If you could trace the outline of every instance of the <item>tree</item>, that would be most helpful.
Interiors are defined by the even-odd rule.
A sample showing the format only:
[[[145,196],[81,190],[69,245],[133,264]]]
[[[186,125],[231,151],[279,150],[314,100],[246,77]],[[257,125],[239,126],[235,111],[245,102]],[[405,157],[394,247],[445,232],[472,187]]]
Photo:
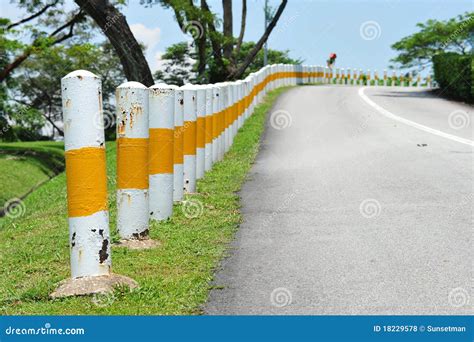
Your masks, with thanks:
[[[445,52],[456,52],[465,55],[472,51],[474,24],[474,12],[467,12],[463,14],[445,21],[429,20],[425,23],[418,23],[417,25],[420,29],[420,31],[408,36],[393,44],[392,48],[398,52],[398,56],[391,60],[402,68],[410,68],[418,66],[422,69],[431,65],[433,56]]]
[[[232,29],[233,23],[232,0],[223,0],[222,32],[219,31],[220,20],[211,10],[206,0],[201,0],[198,7],[193,1],[171,0],[140,0],[143,5],[150,6],[157,3],[173,10],[177,23],[183,31],[191,34],[196,48],[198,57],[197,78],[202,82],[207,74],[207,82],[212,83],[241,78],[269,37],[281,16],[287,4],[287,0],[282,0],[273,15],[266,30],[243,60],[234,57],[239,54],[244,37],[247,7],[247,0],[242,0],[242,13],[240,34],[236,40],[233,34]]]
[[[34,54],[66,41],[74,36],[77,31],[77,27],[85,23],[85,13],[81,11],[65,12],[62,7],[64,1],[56,0],[45,3],[41,0],[34,1],[18,0],[17,3],[20,8],[26,9],[28,16],[14,23],[4,17],[0,21],[0,49],[6,58],[1,65],[0,74],[0,82],[6,80],[15,69],[21,66],[27,58]],[[33,38],[30,44],[23,43],[15,37],[21,35],[29,35]],[[36,20],[33,26],[33,20]]]
[[[22,126],[30,132],[36,132],[48,122],[59,135],[63,135],[62,127],[56,123],[62,121],[62,104],[60,84],[59,80],[65,75],[74,70],[81,69],[86,69],[98,75],[102,81],[102,89],[107,132],[114,130],[113,123],[114,112],[113,99],[115,89],[125,78],[120,66],[120,62],[109,42],[96,45],[85,43],[79,43],[68,46],[59,45],[31,56],[22,66],[17,76],[13,78],[15,86],[8,93],[9,100],[3,114],[14,126]],[[10,139],[21,138],[26,139],[23,133],[21,137],[10,137]],[[33,133],[32,138],[36,139],[38,135]]]
[[[197,67],[199,64],[198,57],[194,51],[187,42],[182,42],[173,45],[167,48],[166,52],[162,57],[164,68],[155,73],[155,79],[171,84],[181,85],[188,82],[195,81],[199,82],[200,80],[196,79],[197,75]],[[268,61],[271,65],[280,63],[287,64],[301,64],[303,60],[290,58],[288,50],[283,51],[268,49]],[[255,57],[242,76],[242,78],[246,77],[249,73],[257,71],[264,66],[264,61],[263,50],[260,50]],[[242,42],[239,53],[234,55],[237,63],[241,63],[255,46],[256,42]],[[204,78],[208,77],[206,74]],[[200,83],[206,83],[204,81]]]
[[[154,76],[155,80],[170,84],[181,86],[187,83],[196,82],[196,66],[200,64],[196,60],[197,57],[192,47],[186,42],[180,42],[167,48],[165,53],[161,57],[163,64],[162,69],[155,72]]]

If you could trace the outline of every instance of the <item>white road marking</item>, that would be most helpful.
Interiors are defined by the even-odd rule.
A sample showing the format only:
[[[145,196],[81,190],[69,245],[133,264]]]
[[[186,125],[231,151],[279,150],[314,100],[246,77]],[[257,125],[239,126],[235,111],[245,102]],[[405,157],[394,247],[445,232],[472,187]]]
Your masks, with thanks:
[[[456,136],[425,126],[404,118],[398,116],[385,109],[370,99],[364,94],[365,86],[358,91],[359,96],[368,104],[378,111],[378,112],[387,117],[418,129],[441,137],[474,147],[474,141]]]

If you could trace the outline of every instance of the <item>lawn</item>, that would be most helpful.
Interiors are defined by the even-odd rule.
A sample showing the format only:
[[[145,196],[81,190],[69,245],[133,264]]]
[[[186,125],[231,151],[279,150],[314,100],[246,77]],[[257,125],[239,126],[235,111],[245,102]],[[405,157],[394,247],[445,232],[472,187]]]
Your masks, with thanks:
[[[206,301],[215,269],[224,255],[241,220],[239,198],[237,194],[256,155],[267,112],[277,97],[286,88],[281,88],[271,92],[248,120],[238,134],[231,149],[222,161],[216,164],[198,183],[198,193],[187,197],[188,204],[197,209],[195,218],[187,218],[183,213],[183,204],[176,205],[174,215],[169,221],[152,225],[150,233],[152,238],[160,242],[160,246],[154,249],[139,251],[113,247],[112,263],[114,272],[128,276],[136,280],[140,286],[135,290],[116,289],[115,293],[105,296],[86,296],[52,300],[49,295],[61,280],[69,276],[69,258],[68,231],[66,215],[66,175],[62,173],[33,192],[24,201],[25,213],[17,219],[3,218],[0,222],[0,313],[5,315],[22,314],[53,314],[57,315],[96,314],[150,315],[155,314],[199,314],[201,306]],[[111,142],[106,144],[111,228],[114,242],[118,240],[115,225],[116,210],[115,201],[115,143]]]
[[[63,143],[44,141],[46,142],[0,143],[0,208],[3,208],[7,201],[14,198],[21,198],[27,194],[37,186],[41,184],[57,174],[63,171],[64,167],[63,154]]]

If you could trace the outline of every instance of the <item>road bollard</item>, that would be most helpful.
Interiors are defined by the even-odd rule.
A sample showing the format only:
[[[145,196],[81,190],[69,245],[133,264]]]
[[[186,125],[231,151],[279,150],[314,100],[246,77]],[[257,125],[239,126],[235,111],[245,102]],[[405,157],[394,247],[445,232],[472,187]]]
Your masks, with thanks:
[[[173,157],[174,161],[173,170],[173,201],[182,201],[184,196],[184,172],[183,168],[184,158],[184,116],[183,118],[184,106],[183,91],[177,87],[174,87],[175,96],[174,103],[174,144]]]
[[[184,102],[184,124],[183,128],[184,150],[184,165],[183,169],[184,179],[184,190],[188,193],[195,193],[196,191],[196,131],[196,86],[187,83],[186,85],[182,86]]]
[[[65,127],[64,128],[68,213],[71,278],[62,281],[56,290],[51,294],[52,298],[110,292],[118,285],[136,287],[137,283],[129,278],[111,273],[111,256],[109,224],[107,197],[107,186],[101,81],[96,75],[84,70],[78,70],[68,74],[61,80],[62,100]]]
[[[213,113],[212,116],[212,130],[213,134],[212,149],[212,156],[213,164],[218,162],[219,148],[218,143],[219,127],[218,123],[219,119],[218,120],[219,112],[219,106],[220,88],[216,83],[212,88],[213,95],[212,106]]]
[[[391,86],[395,86],[396,85],[397,75],[396,77],[396,73],[394,70],[392,73],[392,79]]]
[[[213,107],[212,109],[213,101],[213,86],[208,84],[205,88],[205,99],[206,97],[205,106],[205,165],[205,172],[211,170],[213,163],[212,151],[213,133]]]
[[[116,123],[117,143],[117,228],[119,235],[122,241],[118,244],[133,248],[142,244],[127,240],[146,240],[149,236],[149,181],[148,177],[149,121],[148,89],[143,84],[136,82],[125,82],[116,89],[116,104],[117,118]],[[152,247],[151,243],[142,247]]]
[[[204,176],[205,166],[205,127],[206,121],[205,117],[206,101],[206,90],[204,86],[198,84],[196,91],[196,140],[196,179],[200,179]]]
[[[225,104],[224,100],[227,92],[227,88],[225,83],[220,83],[221,90],[219,98],[218,129],[218,161],[222,160],[225,152],[226,143],[225,142],[225,120],[227,113]]]
[[[173,209],[173,194],[174,182],[173,178],[174,168],[174,143],[175,123],[174,119],[175,97],[175,87],[164,84],[155,84],[149,88],[149,128],[150,140],[149,157],[150,209],[150,216],[152,220],[160,221],[168,219],[172,215]]]

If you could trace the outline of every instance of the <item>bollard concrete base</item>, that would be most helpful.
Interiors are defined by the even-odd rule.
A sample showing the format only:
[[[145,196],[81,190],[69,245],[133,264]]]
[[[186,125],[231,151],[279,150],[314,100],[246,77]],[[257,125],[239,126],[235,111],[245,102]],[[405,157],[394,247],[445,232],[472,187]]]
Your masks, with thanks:
[[[134,250],[139,250],[150,249],[155,248],[160,246],[160,243],[161,242],[147,238],[145,239],[122,239],[117,243],[112,246],[116,247],[121,248],[126,248]]]
[[[118,286],[125,286],[133,289],[138,287],[138,283],[129,277],[115,274],[109,274],[111,275],[95,276],[89,276],[77,278],[70,278],[60,282],[58,288],[49,296],[53,299],[74,296],[81,296],[95,294],[105,294],[113,292],[114,288]]]

